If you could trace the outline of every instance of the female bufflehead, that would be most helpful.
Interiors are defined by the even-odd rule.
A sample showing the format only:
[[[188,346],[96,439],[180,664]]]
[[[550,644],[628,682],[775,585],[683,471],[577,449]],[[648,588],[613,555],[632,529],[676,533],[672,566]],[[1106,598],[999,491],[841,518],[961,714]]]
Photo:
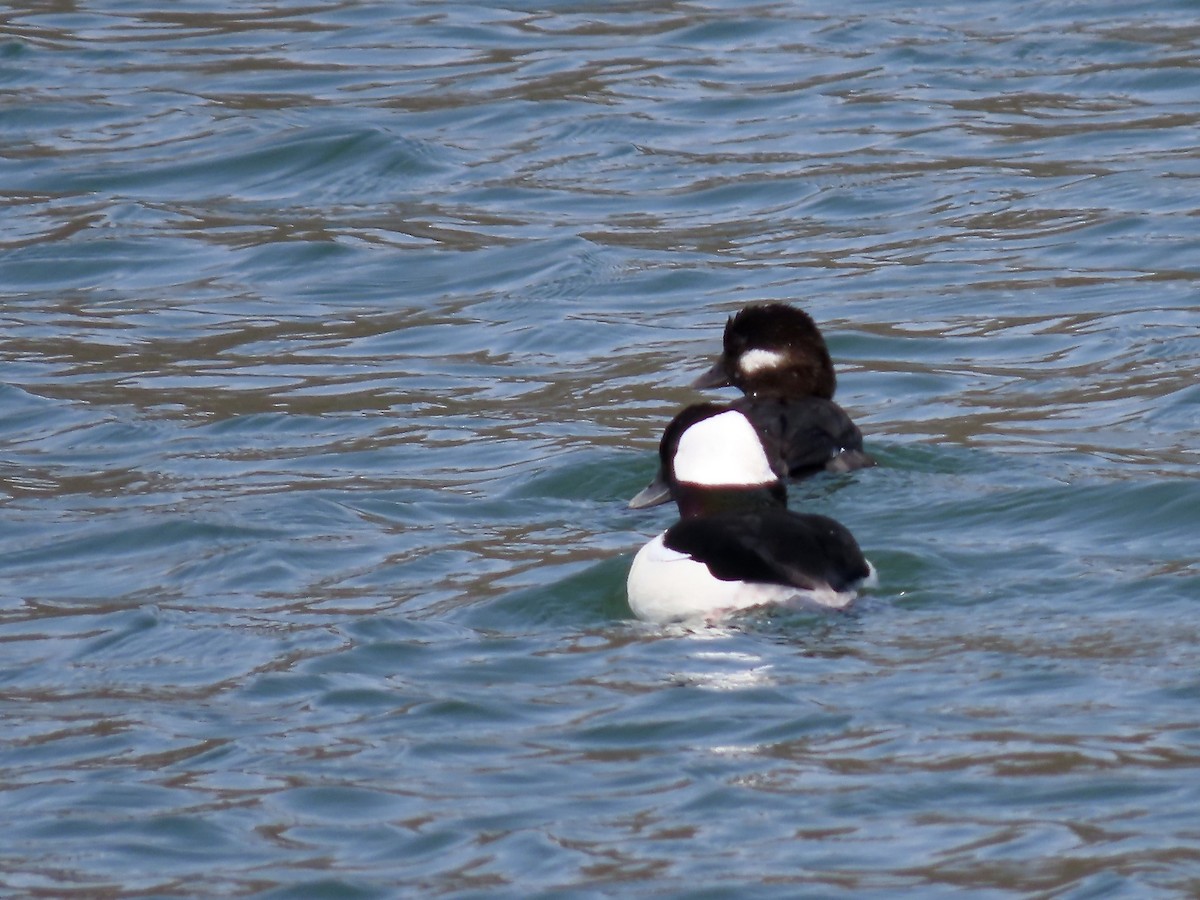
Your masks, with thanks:
[[[824,337],[810,316],[802,310],[784,304],[771,303],[748,306],[727,320],[723,335],[723,352],[712,367],[692,384],[699,388],[736,387],[749,396],[816,397],[831,401],[836,389],[836,379],[832,362]]]
[[[747,307],[728,320],[723,335],[723,353],[712,369],[693,382],[696,387],[738,387],[746,395],[730,404],[754,424],[773,469],[783,478],[802,479],[824,471],[843,473],[876,464],[863,449],[861,431],[841,407],[831,400],[837,384],[832,361],[822,334],[807,312],[782,304],[760,304]],[[630,508],[644,508],[665,502],[672,497],[662,467],[653,481],[630,501]]]
[[[699,404],[686,408],[670,422],[659,445],[661,462],[682,519],[641,548],[633,561],[627,583],[630,607],[638,618],[658,622],[712,620],[730,612],[771,603],[806,602],[832,608],[843,608],[855,598],[857,588],[871,581],[875,572],[848,529],[829,517],[793,513],[786,508],[786,489],[769,462],[758,433],[742,411],[714,404]]]

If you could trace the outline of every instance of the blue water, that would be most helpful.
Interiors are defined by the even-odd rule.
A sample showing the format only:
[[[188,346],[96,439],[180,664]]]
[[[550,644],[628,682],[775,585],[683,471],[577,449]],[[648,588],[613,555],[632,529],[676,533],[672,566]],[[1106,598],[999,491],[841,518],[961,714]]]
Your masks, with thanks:
[[[0,889],[6,897],[242,896],[1103,897],[1193,896],[1200,891],[1200,480],[1200,34],[1193,3],[745,4],[266,3],[38,3],[0,13]],[[631,554],[674,514],[624,508],[653,472],[659,433],[717,349],[726,316],[763,299],[800,304],[823,325],[839,370],[839,393],[881,466],[796,487],[791,505],[846,522],[879,570],[881,583],[846,616],[763,611],[696,633],[633,622],[623,590]]]

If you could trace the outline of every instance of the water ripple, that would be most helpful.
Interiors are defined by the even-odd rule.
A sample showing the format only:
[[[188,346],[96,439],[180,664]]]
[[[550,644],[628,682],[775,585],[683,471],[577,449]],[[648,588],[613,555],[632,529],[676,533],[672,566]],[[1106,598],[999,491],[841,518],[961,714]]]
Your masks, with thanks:
[[[0,22],[0,510],[0,680],[5,684],[0,882],[7,894],[339,896],[643,893],[761,897],[1195,893],[1197,722],[1197,333],[1197,50],[1200,32],[1189,4],[980,4],[931,10],[866,0],[835,12],[780,4],[366,4],[278,0],[248,11],[197,0],[176,7],[34,4]],[[839,399],[862,426],[879,468],[797,486],[791,504],[846,521],[881,572],[881,586],[848,615],[761,611],[701,633],[631,623],[623,586],[631,552],[673,514],[624,508],[652,473],[660,429],[714,353],[725,316],[758,299],[800,303],[822,323],[839,367]]]

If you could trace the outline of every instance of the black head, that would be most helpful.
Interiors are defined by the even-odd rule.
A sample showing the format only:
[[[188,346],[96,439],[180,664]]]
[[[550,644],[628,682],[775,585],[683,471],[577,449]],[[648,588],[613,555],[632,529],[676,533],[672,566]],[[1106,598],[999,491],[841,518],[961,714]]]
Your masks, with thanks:
[[[723,338],[723,353],[712,368],[693,384],[698,387],[716,387],[733,386],[752,396],[814,396],[831,400],[836,388],[836,380],[831,357],[822,334],[810,316],[802,310],[785,304],[771,303],[748,306],[727,321]]]
[[[728,407],[717,403],[705,402],[688,406],[675,415],[665,428],[659,444],[659,469],[650,484],[629,501],[629,508],[646,508],[656,506],[673,499],[677,483],[674,477],[673,461],[681,435],[692,425],[728,409]]]
[[[659,446],[659,471],[654,481],[629,503],[636,508],[656,505],[670,498],[675,500],[683,517],[724,509],[786,504],[786,490],[778,472],[762,446],[757,431],[743,413],[728,406],[714,403],[702,403],[689,406],[679,412],[666,427]],[[714,417],[722,417],[705,428],[692,431],[695,426]]]

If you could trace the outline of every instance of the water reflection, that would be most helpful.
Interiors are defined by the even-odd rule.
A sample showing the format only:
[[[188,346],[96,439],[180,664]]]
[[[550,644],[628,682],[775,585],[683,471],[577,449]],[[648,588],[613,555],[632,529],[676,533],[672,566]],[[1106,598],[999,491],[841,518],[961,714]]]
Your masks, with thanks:
[[[86,893],[688,892],[698,883],[749,896],[917,891],[1187,893],[1194,861],[1195,693],[1197,346],[1195,29],[1191,7],[982,5],[930,12],[868,2],[832,12],[784,5],[584,4],[497,8],[276,2],[255,10],[102,8],[44,1],[9,12],[0,49],[6,184],[0,227],[0,607],[8,780],[0,882],[11,894]],[[685,635],[629,623],[623,588],[629,554],[666,521],[622,504],[649,477],[658,436],[734,309],[763,299],[801,303],[823,325],[839,368],[839,399],[863,427],[878,469],[797,489],[792,504],[848,522],[881,570],[882,586],[848,617],[751,615],[732,628]]]

